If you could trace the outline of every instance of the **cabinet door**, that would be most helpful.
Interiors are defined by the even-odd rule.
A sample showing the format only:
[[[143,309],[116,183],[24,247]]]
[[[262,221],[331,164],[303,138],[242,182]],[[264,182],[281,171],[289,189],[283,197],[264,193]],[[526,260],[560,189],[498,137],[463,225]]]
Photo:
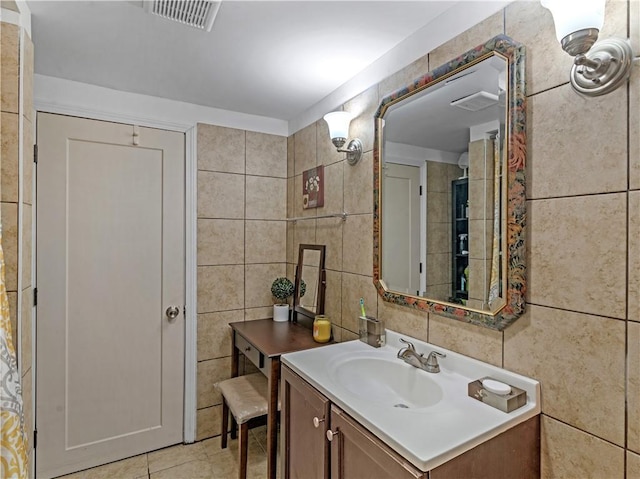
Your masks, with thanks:
[[[331,405],[331,428],[333,435],[331,442],[331,479],[387,479],[428,478],[427,473],[421,472],[382,442],[336,406]]]
[[[302,379],[283,365],[281,378],[282,384],[282,401],[285,460],[285,471],[284,478],[289,479],[329,479],[329,444],[326,438],[329,416],[329,401]]]

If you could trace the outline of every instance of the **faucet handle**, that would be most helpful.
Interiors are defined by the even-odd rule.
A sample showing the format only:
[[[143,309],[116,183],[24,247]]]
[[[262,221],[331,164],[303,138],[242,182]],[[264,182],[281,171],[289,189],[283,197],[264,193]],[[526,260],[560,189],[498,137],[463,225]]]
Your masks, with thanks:
[[[400,342],[407,344],[407,349],[411,350],[415,352],[415,348],[413,344],[410,342],[402,338],[399,338]]]
[[[437,357],[443,358],[447,355],[436,351],[431,351],[427,357],[426,366],[428,372],[432,372],[436,373],[440,371],[440,367],[439,366]]]

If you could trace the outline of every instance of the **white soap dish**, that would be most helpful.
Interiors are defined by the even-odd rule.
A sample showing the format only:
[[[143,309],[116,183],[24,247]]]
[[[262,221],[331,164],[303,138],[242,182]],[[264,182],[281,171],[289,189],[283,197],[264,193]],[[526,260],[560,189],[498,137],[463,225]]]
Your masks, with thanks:
[[[526,391],[514,386],[509,385],[488,377],[473,381],[468,384],[468,396],[504,412],[509,413],[523,406],[527,403],[527,396]]]
[[[511,393],[512,389],[510,385],[491,379],[482,379],[482,385],[486,390],[495,394],[502,395],[507,395]]]

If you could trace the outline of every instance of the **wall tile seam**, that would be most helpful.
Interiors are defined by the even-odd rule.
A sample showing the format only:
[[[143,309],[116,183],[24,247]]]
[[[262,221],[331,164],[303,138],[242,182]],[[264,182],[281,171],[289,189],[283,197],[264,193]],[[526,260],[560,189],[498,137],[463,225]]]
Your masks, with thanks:
[[[231,263],[227,263],[207,264],[198,264],[197,267],[210,267],[229,266],[242,266],[248,264],[254,264],[252,263],[248,263],[244,261],[243,262]]]
[[[263,262],[249,263],[244,263],[246,267],[247,266],[266,265],[282,265],[287,263],[284,261],[279,261],[267,262],[261,261]]]
[[[344,163],[346,162],[345,159],[338,159],[340,160],[336,160],[330,163],[322,163],[316,166],[322,166],[329,167],[335,165],[339,163]],[[297,175],[300,176],[302,175]]]
[[[614,195],[627,194],[630,190],[626,189],[624,190],[618,190],[602,192],[585,193],[572,195],[567,195],[548,197],[537,197],[535,198],[527,197],[525,202],[544,201],[552,200],[567,199],[578,198],[599,196],[606,195]]]
[[[245,217],[215,217],[203,216],[199,216],[198,215],[197,220],[203,219],[204,220],[223,220],[232,221],[230,220],[237,221],[245,221]]]
[[[640,319],[636,320],[631,319],[608,316],[600,314],[587,312],[548,305],[527,301],[525,308],[525,314],[528,312],[526,308],[528,306],[534,306],[542,308],[552,309],[558,311],[580,314],[591,316],[599,318],[604,319],[614,320],[624,322],[628,321],[640,322]],[[508,328],[503,331],[508,333],[509,329]]]
[[[345,269],[335,269],[327,267],[324,269],[329,272],[336,273],[341,273],[346,272],[344,273],[353,274],[349,272],[344,270]],[[372,279],[372,276],[362,275],[360,276],[371,277]]]
[[[283,219],[263,218],[245,218],[244,221],[248,223],[249,222],[288,222],[287,218]]]
[[[211,310],[207,310],[203,311],[199,310],[197,312],[198,315],[204,314],[219,313],[229,312],[236,311],[243,311],[243,313],[245,309],[256,309],[254,308],[247,308],[243,307],[241,308],[229,309]]]
[[[266,178],[282,180],[286,180],[287,178],[286,176],[282,176],[266,175],[251,173],[245,173],[243,176],[250,178]]]
[[[223,359],[231,358],[231,354],[224,356],[217,356],[209,358],[202,359],[198,359],[197,362],[198,364],[206,362],[218,360]]]
[[[217,360],[231,358],[231,356],[216,356],[212,357],[209,357],[197,360],[198,363],[214,360]]]
[[[222,265],[224,264],[212,265],[199,265],[196,267],[201,268],[221,267],[223,266],[235,266],[233,267],[241,266],[246,263],[242,263],[238,264],[228,264]]]
[[[529,94],[525,94],[526,99],[532,98],[536,96],[550,91],[570,84],[570,79],[565,82],[557,85],[551,86],[539,91],[534,92]],[[567,78],[569,75],[570,69],[567,69]],[[531,108],[530,107],[529,105],[527,109]]]
[[[622,445],[617,444],[609,439],[604,438],[586,430],[566,422],[545,412],[541,412],[541,416],[544,416],[557,422],[563,425],[586,434],[592,437],[607,443],[610,445],[622,450],[629,450],[629,448]]]
[[[226,171],[214,170],[204,169],[198,168],[197,171],[198,173],[202,172],[209,173],[213,173],[225,175],[243,176],[247,176],[245,172],[232,172]]]
[[[200,173],[211,173],[219,175],[228,175],[245,176],[245,172],[234,172],[218,170],[198,169],[197,171],[198,175]]]

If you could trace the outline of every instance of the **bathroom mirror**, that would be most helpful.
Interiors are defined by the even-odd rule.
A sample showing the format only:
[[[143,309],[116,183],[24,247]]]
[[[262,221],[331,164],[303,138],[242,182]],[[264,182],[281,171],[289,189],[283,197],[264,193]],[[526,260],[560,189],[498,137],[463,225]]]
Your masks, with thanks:
[[[300,244],[299,249],[298,263],[296,267],[294,298],[294,310],[293,315],[294,321],[297,321],[299,314],[312,318],[319,314],[324,314],[325,291],[326,283],[325,260],[325,245]]]
[[[524,47],[503,34],[433,70],[383,99],[375,116],[374,173],[374,283],[384,300],[500,330],[512,322],[523,312],[525,279],[524,248],[525,198],[524,192],[525,136]]]

